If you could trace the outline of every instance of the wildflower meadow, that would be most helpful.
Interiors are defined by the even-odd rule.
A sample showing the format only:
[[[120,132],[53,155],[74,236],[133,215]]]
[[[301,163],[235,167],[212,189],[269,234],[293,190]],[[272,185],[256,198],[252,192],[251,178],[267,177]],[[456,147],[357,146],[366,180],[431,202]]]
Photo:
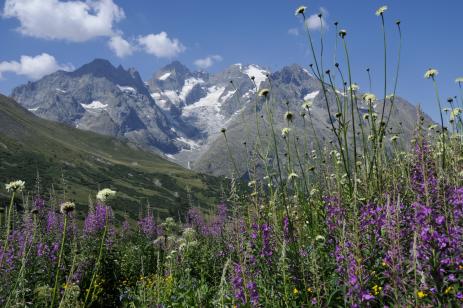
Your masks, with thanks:
[[[34,179],[23,179],[20,174],[4,186],[11,199],[0,215],[0,305],[6,307],[350,307],[458,307],[463,305],[463,77],[455,80],[457,95],[447,99],[440,98],[438,69],[423,68],[423,76],[435,91],[435,108],[439,110],[439,123],[432,123],[420,113],[411,139],[405,139],[399,127],[389,127],[400,77],[402,36],[401,21],[390,20],[388,6],[383,6],[375,12],[384,37],[384,54],[378,55],[384,62],[384,93],[362,93],[351,72],[349,49],[349,31],[334,23],[339,62],[329,63],[322,47],[327,37],[317,38],[306,28],[307,42],[312,58],[306,69],[320,82],[330,118],[331,141],[296,134],[292,126],[296,117],[303,118],[308,133],[316,119],[311,116],[311,101],[301,101],[298,110],[288,109],[283,119],[274,119],[273,105],[285,103],[272,99],[272,86],[255,90],[256,117],[254,122],[243,124],[257,126],[257,140],[246,140],[251,150],[246,164],[248,178],[239,177],[233,152],[223,158],[232,161],[229,181],[221,202],[210,209],[192,207],[177,217],[161,217],[146,204],[137,221],[116,219],[111,205],[119,193],[109,187],[95,192],[90,198],[85,220],[75,218],[78,207],[62,195],[41,194],[35,187]],[[308,8],[301,6],[295,10],[295,18],[305,21]],[[399,48],[392,58],[387,39],[397,39]],[[275,129],[275,122],[286,123],[282,131]],[[226,129],[221,129],[222,134],[228,145]],[[263,118],[257,115],[257,109],[263,110]],[[359,105],[368,107],[362,112]]]

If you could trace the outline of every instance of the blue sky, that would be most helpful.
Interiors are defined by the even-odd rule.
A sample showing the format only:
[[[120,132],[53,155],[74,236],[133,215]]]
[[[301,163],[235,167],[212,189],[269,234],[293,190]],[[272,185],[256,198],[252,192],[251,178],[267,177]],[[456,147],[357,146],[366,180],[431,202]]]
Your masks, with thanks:
[[[368,91],[368,81],[365,69],[370,66],[373,76],[373,93],[382,96],[383,50],[380,20],[374,13],[379,6],[388,5],[389,9],[385,14],[389,44],[390,76],[396,60],[398,36],[394,22],[400,18],[404,37],[401,72],[398,94],[416,104],[420,103],[426,112],[437,118],[437,109],[431,82],[422,78],[426,68],[433,67],[439,70],[438,81],[442,99],[458,94],[458,88],[454,82],[455,78],[463,75],[463,41],[461,31],[461,14],[463,10],[463,1],[408,0],[304,1],[233,0],[229,1],[205,0],[197,1],[175,0],[163,1],[141,0],[113,0],[69,1],[65,3],[59,0],[2,0],[1,5],[0,34],[3,40],[0,56],[0,93],[9,94],[14,87],[54,69],[78,67],[96,58],[107,58],[114,64],[137,68],[144,79],[148,79],[159,68],[175,59],[179,60],[191,68],[201,67],[212,72],[220,70],[233,63],[255,63],[275,71],[286,65],[296,63],[306,66],[312,62],[300,19],[294,16],[294,9],[300,5],[308,6],[307,15],[317,14],[323,7],[326,22],[325,63],[333,64],[335,32],[333,22],[338,20],[341,27],[348,30],[347,41],[349,46],[353,71],[353,80],[360,84],[361,90]],[[320,33],[315,24],[312,32],[317,41]],[[344,66],[344,53],[338,52],[339,63]],[[112,49],[107,45],[111,40],[114,44]],[[21,61],[21,56],[30,56]]]

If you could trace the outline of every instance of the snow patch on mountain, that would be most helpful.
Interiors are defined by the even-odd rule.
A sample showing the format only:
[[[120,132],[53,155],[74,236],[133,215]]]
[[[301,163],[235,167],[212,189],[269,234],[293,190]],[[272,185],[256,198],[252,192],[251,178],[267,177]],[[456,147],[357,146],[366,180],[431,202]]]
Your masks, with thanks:
[[[204,80],[199,78],[189,78],[185,80],[185,81],[181,91],[179,95],[179,98],[183,101],[185,100],[187,96],[196,85],[204,83]]]
[[[56,91],[60,93],[64,93],[63,94],[68,92],[59,88],[56,88]]]
[[[117,85],[117,87],[120,91],[128,93],[137,93],[137,90],[134,88],[129,86],[125,86]]]
[[[171,76],[171,72],[167,72],[165,73],[159,77],[158,76],[158,80],[162,80],[163,81],[170,77]]]
[[[304,96],[304,100],[313,100],[319,93],[318,89],[317,91],[316,91],[309,93],[308,94]]]
[[[28,111],[34,112],[38,110],[40,107],[38,107],[34,108],[28,109]]]
[[[175,139],[183,143],[188,145],[190,148],[190,150],[192,150],[196,149],[200,147],[200,144],[194,140],[183,137],[179,137]]]
[[[257,66],[253,65],[249,65],[244,71],[245,75],[246,73],[250,78],[253,77],[256,79],[254,80],[257,86],[257,88],[259,88],[261,83],[265,81],[267,78],[267,71],[262,69]]]
[[[220,101],[223,102],[225,102],[226,101],[236,93],[236,90],[230,90],[228,93],[224,94],[220,97]]]
[[[81,106],[87,110],[89,109],[92,110],[105,109],[109,106],[107,104],[103,104],[102,102],[96,100],[94,101],[93,101],[89,104],[85,104],[81,103]]]

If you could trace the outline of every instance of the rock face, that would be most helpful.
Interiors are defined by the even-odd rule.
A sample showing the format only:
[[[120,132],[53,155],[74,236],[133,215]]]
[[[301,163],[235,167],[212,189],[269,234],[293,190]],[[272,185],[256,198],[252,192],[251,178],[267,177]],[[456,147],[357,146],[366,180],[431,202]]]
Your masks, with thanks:
[[[233,167],[230,158],[230,153],[240,174],[246,174],[250,151],[260,137],[261,145],[268,146],[271,134],[268,118],[273,117],[275,134],[280,138],[282,128],[288,126],[283,114],[290,110],[295,116],[290,124],[295,142],[293,146],[299,149],[301,156],[317,146],[332,141],[334,137],[323,90],[319,81],[306,70],[295,64],[272,73],[256,65],[235,64],[214,75],[199,71],[193,72],[176,60],[155,73],[145,84],[134,69],[125,70],[120,66],[116,68],[107,61],[98,59],[70,73],[59,71],[36,82],[21,86],[14,90],[12,96],[21,104],[39,116],[108,135],[126,137],[140,145],[148,147],[164,154],[175,162],[197,170],[217,175],[228,175]],[[417,108],[401,98],[396,98],[395,105],[388,130],[389,134],[398,134],[406,139],[413,131],[417,117]],[[344,99],[344,93],[327,86],[327,98],[334,122],[336,123],[337,101]],[[363,115],[368,112],[368,106],[358,98],[357,121],[363,121]],[[257,95],[259,88],[271,88],[271,94],[268,102]],[[304,102],[310,102],[311,107],[304,117],[299,116]],[[378,102],[373,105],[373,111],[380,115],[383,103]],[[227,128],[227,147],[221,128]],[[278,150],[284,154],[284,141]]]

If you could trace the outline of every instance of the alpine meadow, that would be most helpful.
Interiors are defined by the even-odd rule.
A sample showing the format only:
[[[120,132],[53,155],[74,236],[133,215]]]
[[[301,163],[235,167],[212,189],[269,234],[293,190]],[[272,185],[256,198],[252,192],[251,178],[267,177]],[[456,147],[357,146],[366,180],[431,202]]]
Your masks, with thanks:
[[[206,30],[202,13],[228,15],[198,1],[190,13],[198,23],[183,13],[192,5],[174,0],[172,4],[107,0],[4,0],[0,31],[6,38],[0,54],[0,90],[12,92],[0,98],[0,307],[463,307],[463,77],[450,76],[458,68],[463,76],[461,39],[445,34],[448,23],[436,25],[437,32],[409,31],[407,20],[398,20],[410,5],[397,1],[369,10],[367,15],[312,4],[296,7],[261,1],[262,8],[237,0],[234,16],[211,16]],[[240,10],[258,8],[253,14],[282,15],[281,20],[256,18],[255,24],[246,24],[249,16]],[[461,4],[429,3],[425,10],[463,11]],[[233,63],[231,59],[243,57],[249,47],[249,60],[262,59],[262,64]],[[249,40],[258,22],[269,32]],[[291,28],[283,34],[270,32],[286,22]],[[428,66],[421,66],[423,54],[436,54]],[[140,67],[140,71],[113,65],[111,61]],[[170,31],[142,35],[152,27]],[[404,96],[410,96],[430,104],[410,103]],[[237,26],[213,39],[214,22],[218,33]],[[274,35],[275,52],[266,43]],[[443,15],[436,15],[432,23],[438,24]],[[429,51],[413,46],[421,42]],[[446,43],[437,48],[432,40]],[[205,31],[202,36],[192,36],[196,31]],[[181,62],[194,64],[195,71]],[[156,17],[146,15],[152,9]],[[288,64],[295,58],[300,64]]]

